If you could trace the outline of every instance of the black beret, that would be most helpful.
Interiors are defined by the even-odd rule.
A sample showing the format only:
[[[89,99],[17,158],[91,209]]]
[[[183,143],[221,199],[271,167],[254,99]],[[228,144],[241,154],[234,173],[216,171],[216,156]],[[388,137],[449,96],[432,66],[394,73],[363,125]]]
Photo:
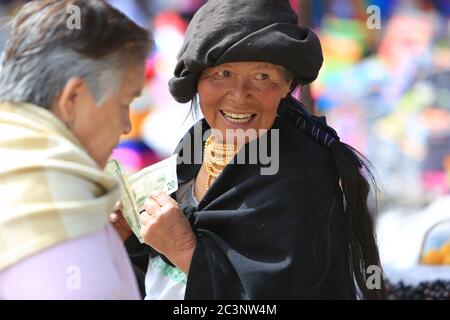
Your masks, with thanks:
[[[319,39],[309,28],[298,25],[298,17],[291,7],[288,0],[210,0],[197,11],[188,27],[183,45],[177,57],[178,61],[175,68],[174,76],[169,82],[169,88],[172,95],[178,102],[184,103],[190,101],[197,91],[197,83],[200,73],[206,68],[230,62],[255,61],[263,61],[283,66],[294,74],[296,83],[302,85],[307,84],[315,80],[322,65],[323,59],[321,47]]]

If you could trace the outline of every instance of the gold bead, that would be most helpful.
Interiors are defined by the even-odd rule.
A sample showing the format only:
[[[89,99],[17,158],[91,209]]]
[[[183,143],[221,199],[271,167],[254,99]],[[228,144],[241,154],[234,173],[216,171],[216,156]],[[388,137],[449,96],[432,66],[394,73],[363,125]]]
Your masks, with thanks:
[[[215,144],[213,136],[210,136],[205,143],[204,152],[204,160],[205,166],[208,176],[206,182],[206,187],[208,190],[211,184],[212,177],[217,178],[223,170],[226,165],[232,160],[237,153],[238,149],[237,145],[233,144]]]

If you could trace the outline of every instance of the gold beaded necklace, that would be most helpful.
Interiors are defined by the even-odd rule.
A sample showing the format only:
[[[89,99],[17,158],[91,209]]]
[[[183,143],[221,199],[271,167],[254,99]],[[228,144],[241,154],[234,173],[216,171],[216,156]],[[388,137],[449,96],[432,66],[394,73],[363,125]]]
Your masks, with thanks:
[[[223,144],[215,142],[213,136],[210,136],[207,140],[205,144],[204,151],[204,158],[205,166],[208,176],[206,182],[206,189],[210,188],[212,177],[217,178],[224,168],[234,157],[238,151],[238,146],[235,144]]]

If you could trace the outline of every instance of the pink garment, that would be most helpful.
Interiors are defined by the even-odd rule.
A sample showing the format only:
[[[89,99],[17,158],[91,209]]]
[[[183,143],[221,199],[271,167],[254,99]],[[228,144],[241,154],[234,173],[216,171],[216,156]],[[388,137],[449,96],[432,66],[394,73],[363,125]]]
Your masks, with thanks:
[[[133,270],[124,246],[113,226],[108,223],[104,228],[96,232],[73,240],[67,241],[31,256],[0,272],[0,299],[141,299]]]

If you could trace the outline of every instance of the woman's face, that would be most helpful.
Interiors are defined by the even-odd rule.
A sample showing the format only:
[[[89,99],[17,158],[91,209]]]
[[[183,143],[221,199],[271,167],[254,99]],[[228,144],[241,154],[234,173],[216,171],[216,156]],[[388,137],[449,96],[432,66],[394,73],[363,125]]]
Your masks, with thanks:
[[[274,122],[280,100],[289,93],[291,82],[287,80],[282,67],[267,62],[237,62],[224,64],[204,70],[199,79],[197,89],[199,96],[201,110],[207,122],[212,129],[217,129],[227,143],[236,143],[236,129],[251,130],[256,130],[258,136],[263,133],[259,130],[271,128]]]
[[[71,80],[67,85],[62,98],[53,111],[59,118],[65,122],[87,151],[100,167],[104,167],[120,139],[120,135],[129,133],[131,129],[131,124],[129,116],[129,106],[133,99],[140,94],[144,83],[144,74],[145,68],[143,64],[128,69],[124,72],[120,86],[106,97],[102,104],[98,106],[85,82],[77,79]],[[68,99],[63,97],[68,95]]]

